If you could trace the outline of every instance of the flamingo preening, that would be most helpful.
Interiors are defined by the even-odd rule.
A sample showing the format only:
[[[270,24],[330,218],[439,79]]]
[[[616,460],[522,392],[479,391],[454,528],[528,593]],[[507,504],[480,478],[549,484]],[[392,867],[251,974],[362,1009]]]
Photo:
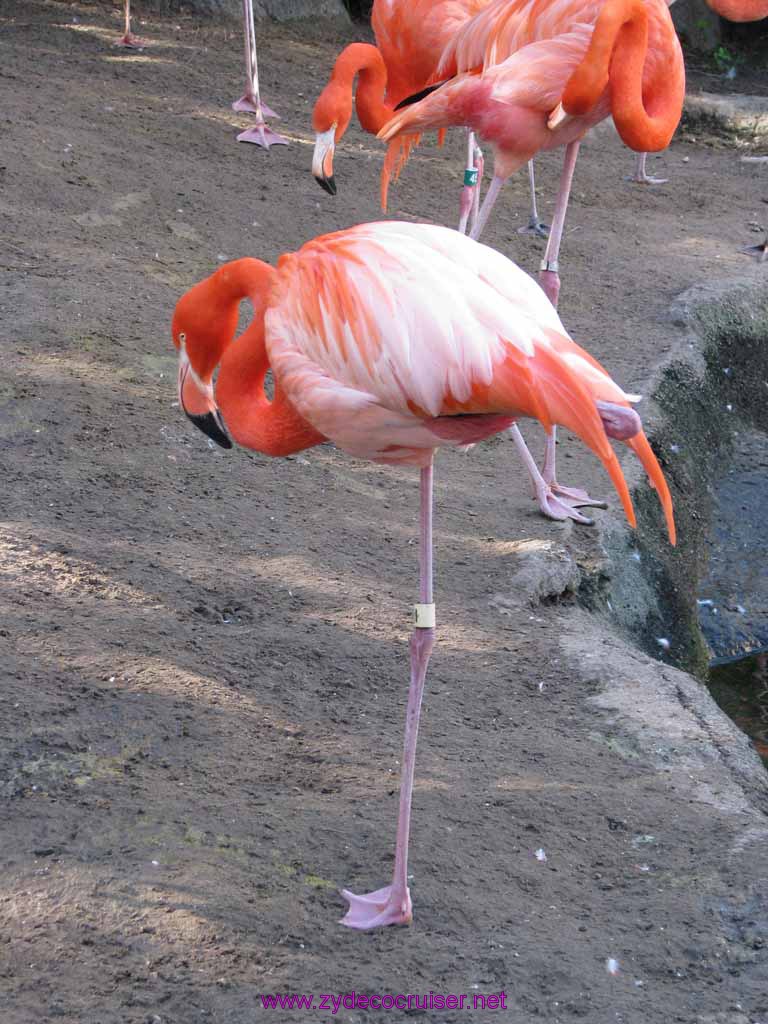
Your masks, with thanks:
[[[231,447],[230,434],[239,445],[280,457],[329,440],[353,456],[383,463],[409,464],[420,468],[420,516],[419,593],[410,648],[411,666],[392,883],[362,896],[343,890],[349,908],[341,923],[360,930],[412,920],[407,861],[416,745],[426,670],[436,635],[432,573],[432,493],[434,452],[440,447],[469,446],[505,429],[519,416],[566,425],[600,457],[617,490],[630,523],[635,519],[628,488],[608,437],[624,440],[639,456],[661,501],[671,542],[675,541],[671,498],[665,480],[627,395],[595,360],[568,337],[554,308],[536,283],[501,254],[445,227],[389,222],[363,225],[316,239],[295,253],[280,257],[276,269],[251,257],[228,263],[186,293],[177,304],[171,326],[179,356],[179,402],[194,424],[223,447]],[[254,305],[253,321],[233,345],[240,302],[246,298]],[[275,388],[270,401],[264,391],[265,374],[271,369]]]
[[[242,97],[233,103],[232,108],[236,111],[256,114],[256,123],[253,127],[242,132],[237,137],[237,141],[253,143],[268,149],[274,144],[287,145],[289,141],[271,129],[264,118],[280,118],[277,114],[261,101],[259,86],[255,26],[252,0],[243,0],[246,82],[245,92]]]
[[[665,149],[681,117],[685,80],[682,53],[666,4],[661,0],[523,0],[494,0],[453,37],[442,58],[441,73],[452,77],[397,113],[379,134],[387,141],[405,133],[466,123],[492,144],[495,160],[494,177],[472,234],[479,238],[506,178],[540,151],[566,146],[565,162],[552,230],[542,269],[542,285],[555,305],[559,292],[559,250],[579,141],[589,129],[612,114],[623,142],[638,152]]]
[[[563,170],[547,246],[540,268],[540,283],[556,307],[560,290],[559,252],[580,140],[588,129],[612,114],[623,141],[638,152],[665,149],[679,121],[685,90],[682,52],[664,0],[516,0],[494,0],[454,35],[442,58],[441,72],[452,77],[397,112],[379,135],[386,140],[426,129],[466,123],[492,145],[495,157],[494,177],[471,234],[478,239],[506,179],[539,151],[566,145]],[[510,434],[529,469],[541,511],[551,518],[591,522],[578,508],[604,505],[581,489],[562,486],[556,479],[554,430],[549,434],[542,473],[534,464],[516,424]]]
[[[707,0],[708,6],[721,17],[732,22],[748,22],[761,20],[768,17],[768,0]],[[636,157],[633,173],[629,176],[628,180],[644,185],[665,184],[668,179],[654,177],[647,174],[646,165],[647,153],[639,152]],[[675,0],[668,0],[668,6],[672,6]]]
[[[335,62],[329,81],[316,101],[312,118],[316,139],[312,167],[313,176],[329,194],[335,195],[337,190],[333,169],[334,150],[347,130],[352,115],[354,82],[358,79],[354,101],[359,121],[364,131],[376,135],[391,118],[395,107],[400,101],[420,91],[433,79],[445,48],[459,29],[488,4],[491,0],[374,0],[370,18],[377,45],[354,43],[345,48]],[[482,156],[470,132],[460,210],[460,230],[465,231],[470,213],[477,202],[482,174]],[[390,145],[382,176],[382,206],[386,208],[387,188],[392,172],[398,174],[418,136]],[[535,208],[535,191],[533,197],[532,226],[542,231]]]

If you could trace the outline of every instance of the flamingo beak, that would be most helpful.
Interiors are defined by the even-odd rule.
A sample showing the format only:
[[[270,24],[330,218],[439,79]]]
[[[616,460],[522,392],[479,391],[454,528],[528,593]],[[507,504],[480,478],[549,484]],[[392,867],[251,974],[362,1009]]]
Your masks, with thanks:
[[[315,179],[322,188],[331,195],[337,195],[337,189],[333,173],[333,159],[335,143],[336,124],[329,131],[317,133],[313,157],[312,170]]]
[[[223,448],[230,450],[233,446],[220,413],[215,403],[212,385],[206,385],[198,379],[191,366],[186,353],[182,348],[180,355],[178,379],[179,404],[191,422],[207,436]]]

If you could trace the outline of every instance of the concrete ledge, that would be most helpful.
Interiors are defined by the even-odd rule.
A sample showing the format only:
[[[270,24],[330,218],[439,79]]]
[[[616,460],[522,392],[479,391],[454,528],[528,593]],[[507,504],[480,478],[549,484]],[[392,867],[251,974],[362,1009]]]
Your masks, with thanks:
[[[689,124],[693,122],[705,121],[727,134],[749,137],[756,140],[768,138],[768,97],[736,94],[725,95],[706,93],[685,96],[684,114]]]

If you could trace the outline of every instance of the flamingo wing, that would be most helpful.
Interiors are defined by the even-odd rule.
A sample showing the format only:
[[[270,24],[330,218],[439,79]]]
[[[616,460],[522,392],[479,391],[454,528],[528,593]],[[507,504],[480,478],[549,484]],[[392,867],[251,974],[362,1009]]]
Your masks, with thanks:
[[[587,417],[591,444],[608,445],[590,395],[609,401],[628,402],[629,398],[587,356],[569,339],[554,309],[533,279],[496,251],[442,227],[389,222],[367,225],[315,240],[278,263],[279,284],[266,316],[267,342],[271,366],[291,402],[315,428],[353,454],[387,447],[394,426],[419,433],[415,447],[437,444],[426,430],[431,420],[447,415],[504,413],[539,417],[548,426],[555,418],[583,434],[576,421]],[[561,386],[551,387],[552,374],[562,374]],[[573,408],[554,394],[570,393]],[[587,388],[576,380],[579,373],[592,382]]]

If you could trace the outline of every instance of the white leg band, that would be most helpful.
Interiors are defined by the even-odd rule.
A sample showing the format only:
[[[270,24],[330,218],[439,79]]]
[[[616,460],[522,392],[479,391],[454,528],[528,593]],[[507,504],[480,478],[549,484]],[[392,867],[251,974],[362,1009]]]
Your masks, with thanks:
[[[434,628],[436,624],[435,604],[414,604],[415,628]]]

